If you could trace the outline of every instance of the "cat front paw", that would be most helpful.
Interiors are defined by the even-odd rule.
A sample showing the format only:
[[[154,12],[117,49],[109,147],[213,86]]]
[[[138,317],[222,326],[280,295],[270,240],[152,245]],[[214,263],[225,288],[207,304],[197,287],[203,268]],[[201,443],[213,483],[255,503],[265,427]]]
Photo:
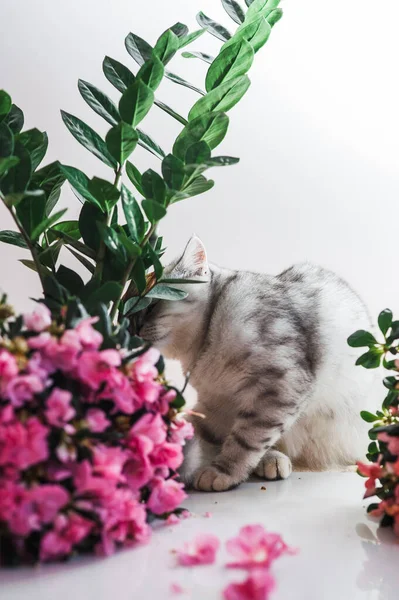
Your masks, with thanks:
[[[197,470],[194,477],[194,488],[197,490],[210,492],[215,491],[220,492],[229,490],[237,486],[240,482],[236,481],[232,476],[223,473],[213,466],[206,466]]]
[[[265,454],[265,455],[260,462],[254,472],[260,478],[268,480],[272,480],[285,479],[289,477],[292,471],[292,467],[291,460],[284,454],[276,450],[271,450]]]

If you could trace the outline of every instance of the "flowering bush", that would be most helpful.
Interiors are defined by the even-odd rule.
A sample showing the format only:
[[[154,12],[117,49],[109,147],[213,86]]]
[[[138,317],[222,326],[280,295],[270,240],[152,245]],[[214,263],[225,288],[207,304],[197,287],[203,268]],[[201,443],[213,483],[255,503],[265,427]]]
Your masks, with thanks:
[[[125,546],[148,539],[150,532],[148,522],[155,517],[167,518],[185,498],[182,484],[175,480],[175,474],[182,461],[182,444],[192,433],[191,425],[176,416],[182,401],[180,394],[167,386],[162,376],[162,362],[158,350],[141,347],[133,350],[111,342],[121,334],[120,328],[108,338],[102,333],[100,319],[89,317],[79,303],[75,302],[67,306],[63,316],[54,321],[48,308],[40,302],[33,313],[17,319],[6,318],[0,323],[0,563],[61,559],[77,552],[95,551],[102,554],[111,554],[117,546]]]
[[[367,351],[358,359],[357,363],[367,368],[378,368],[382,362],[383,366],[392,373],[382,381],[388,392],[382,404],[382,409],[374,414],[367,411],[362,411],[361,416],[365,421],[373,424],[369,432],[370,442],[367,457],[371,463],[358,463],[358,470],[361,475],[367,477],[365,484],[366,490],[364,498],[376,496],[380,502],[373,503],[368,506],[368,511],[372,516],[381,517],[381,526],[392,527],[395,533],[399,536],[399,360],[395,358],[399,351],[399,321],[394,321],[391,310],[387,309],[380,313],[378,320],[380,330],[384,339],[380,343],[371,333],[364,331],[356,331],[347,341],[353,347],[368,347]]]

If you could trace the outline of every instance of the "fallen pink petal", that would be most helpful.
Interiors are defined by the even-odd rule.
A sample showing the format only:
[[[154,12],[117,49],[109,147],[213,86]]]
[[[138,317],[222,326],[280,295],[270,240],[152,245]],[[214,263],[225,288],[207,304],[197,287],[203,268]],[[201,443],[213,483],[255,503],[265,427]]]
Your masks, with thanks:
[[[175,525],[180,523],[180,520],[177,515],[173,514],[170,514],[166,520],[166,524],[169,525]]]
[[[175,595],[180,595],[185,593],[185,591],[180,584],[176,583],[172,583],[170,586],[170,592]]]
[[[271,594],[274,590],[276,586],[274,578],[268,570],[264,569],[253,569],[246,580],[240,583],[231,583],[224,589],[223,594],[224,600],[268,600]]]
[[[220,546],[220,542],[218,538],[211,534],[201,534],[196,537],[194,541],[185,544],[182,550],[177,550],[177,561],[180,566],[192,566],[209,564],[213,564],[215,561],[217,552]]]
[[[234,561],[227,563],[227,567],[238,568],[269,567],[278,557],[287,554],[295,554],[296,550],[289,547],[283,540],[279,534],[267,532],[262,525],[247,525],[240,529],[238,536],[227,541],[226,546],[228,552],[234,557]]]
[[[211,518],[213,515],[214,514],[208,511],[204,513],[204,517],[207,518]]]

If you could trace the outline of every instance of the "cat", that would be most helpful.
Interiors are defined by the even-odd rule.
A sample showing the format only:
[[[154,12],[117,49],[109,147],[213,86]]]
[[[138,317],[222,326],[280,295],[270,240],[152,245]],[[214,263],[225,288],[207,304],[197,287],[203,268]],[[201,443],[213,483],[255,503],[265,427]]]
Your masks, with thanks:
[[[225,269],[208,264],[205,248],[195,235],[189,242],[182,256],[165,269],[167,278],[199,279],[202,283],[176,285],[189,294],[183,301],[158,301],[143,313],[140,336],[156,345],[167,358],[178,359],[199,396],[194,411],[205,416],[191,415],[196,437],[188,445],[181,476],[185,483],[203,491],[224,491],[237,486],[253,473],[265,479],[285,479],[292,472],[292,465],[309,470],[324,470],[353,464],[364,456],[367,429],[359,415],[360,410],[368,407],[372,373],[354,365],[359,352],[347,346],[347,337],[356,330],[370,328],[370,319],[363,303],[344,281],[330,271],[308,264],[293,266],[277,276]]]

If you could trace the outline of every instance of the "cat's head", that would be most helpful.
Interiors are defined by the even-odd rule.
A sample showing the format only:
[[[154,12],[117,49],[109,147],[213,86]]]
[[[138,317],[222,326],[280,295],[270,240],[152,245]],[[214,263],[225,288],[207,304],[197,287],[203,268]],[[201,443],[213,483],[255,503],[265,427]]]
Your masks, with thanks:
[[[190,333],[194,334],[194,330],[205,307],[209,291],[210,271],[204,245],[198,237],[193,236],[189,241],[182,255],[167,266],[164,270],[163,278],[196,281],[202,283],[173,283],[172,286],[184,291],[189,295],[184,299],[175,301],[165,300],[154,300],[150,306],[140,314],[140,324],[139,335],[159,348],[168,356],[178,358],[178,351],[183,342],[190,339]]]

